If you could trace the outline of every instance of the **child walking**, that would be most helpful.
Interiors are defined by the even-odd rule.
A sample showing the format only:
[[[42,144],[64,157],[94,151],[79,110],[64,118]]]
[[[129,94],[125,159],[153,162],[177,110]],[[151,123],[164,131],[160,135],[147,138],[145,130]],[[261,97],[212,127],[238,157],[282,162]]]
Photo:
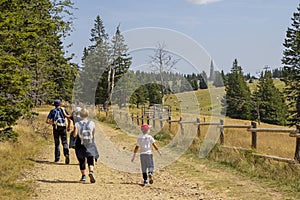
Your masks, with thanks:
[[[151,146],[152,145],[158,152],[161,156],[161,153],[158,148],[153,137],[152,136],[148,134],[150,129],[148,124],[144,124],[141,126],[141,130],[143,134],[144,135],[139,136],[135,147],[133,156],[131,160],[133,162],[137,153],[139,148],[140,148],[140,155],[142,174],[144,182],[144,186],[145,185],[149,184],[147,183],[153,184],[153,178],[154,164],[152,151]],[[149,182],[148,183],[148,178],[149,178]]]

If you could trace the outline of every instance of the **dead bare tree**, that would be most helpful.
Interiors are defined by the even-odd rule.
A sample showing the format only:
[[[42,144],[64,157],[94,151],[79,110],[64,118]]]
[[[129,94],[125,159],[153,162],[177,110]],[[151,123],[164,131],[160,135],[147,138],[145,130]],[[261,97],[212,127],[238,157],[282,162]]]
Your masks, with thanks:
[[[166,44],[164,43],[159,43],[157,49],[155,49],[155,51],[154,56],[149,57],[151,58],[150,64],[151,62],[151,70],[155,73],[159,73],[160,78],[160,82],[162,98],[162,106],[164,106],[165,102],[165,95],[166,91],[164,75],[165,74],[172,71],[172,70],[176,64],[180,59],[175,59],[166,49]]]

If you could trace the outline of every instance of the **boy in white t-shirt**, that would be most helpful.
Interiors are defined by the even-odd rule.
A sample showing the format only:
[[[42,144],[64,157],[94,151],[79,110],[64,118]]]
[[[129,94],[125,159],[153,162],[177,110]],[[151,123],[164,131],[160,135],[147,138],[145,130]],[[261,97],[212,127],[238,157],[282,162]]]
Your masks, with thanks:
[[[160,155],[161,155],[161,153],[158,148],[153,137],[150,135],[148,135],[149,131],[149,127],[148,124],[144,124],[141,126],[141,130],[143,134],[143,135],[138,137],[133,156],[131,161],[133,162],[137,153],[139,148],[140,148],[140,156],[142,173],[144,181],[144,185],[148,185],[148,177],[149,179],[149,183],[153,185],[153,174],[154,166],[152,150],[151,145],[157,150]]]

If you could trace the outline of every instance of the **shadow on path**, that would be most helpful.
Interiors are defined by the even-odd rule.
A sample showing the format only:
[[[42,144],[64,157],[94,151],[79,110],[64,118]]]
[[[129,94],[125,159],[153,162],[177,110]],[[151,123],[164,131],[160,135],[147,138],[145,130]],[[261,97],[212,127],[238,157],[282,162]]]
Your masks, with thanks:
[[[42,179],[38,179],[37,181],[45,183],[82,183],[79,181],[74,181],[60,180],[50,180]]]
[[[28,158],[26,159],[37,163],[46,164],[61,165],[76,165],[76,166],[79,164],[68,164],[56,162],[53,161],[53,162],[46,160],[37,160],[30,158]]]

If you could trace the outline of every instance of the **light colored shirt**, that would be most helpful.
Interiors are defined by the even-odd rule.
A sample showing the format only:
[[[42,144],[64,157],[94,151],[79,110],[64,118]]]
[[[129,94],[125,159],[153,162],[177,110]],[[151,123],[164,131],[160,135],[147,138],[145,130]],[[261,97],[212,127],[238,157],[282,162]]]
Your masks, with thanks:
[[[138,146],[140,149],[140,154],[152,154],[152,150],[151,146],[155,141],[153,137],[152,136],[147,134],[143,134],[142,136],[139,136],[137,141],[136,146]]]
[[[88,125],[89,130],[93,131],[93,130],[95,127],[95,123],[92,121],[90,121]],[[77,123],[76,121],[75,125],[78,131],[82,130],[81,129],[81,127],[78,121]],[[87,120],[82,120],[81,123],[87,123]]]

